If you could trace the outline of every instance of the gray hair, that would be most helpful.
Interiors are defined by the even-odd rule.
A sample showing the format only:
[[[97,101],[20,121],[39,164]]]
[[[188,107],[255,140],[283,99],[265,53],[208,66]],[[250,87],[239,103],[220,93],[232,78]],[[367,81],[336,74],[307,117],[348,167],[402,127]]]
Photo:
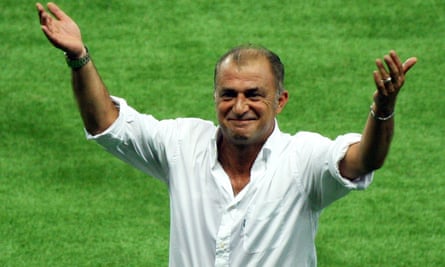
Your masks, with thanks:
[[[284,66],[280,59],[278,55],[268,49],[264,47],[250,44],[246,44],[233,48],[224,54],[218,61],[215,66],[214,73],[214,89],[216,89],[217,77],[222,62],[229,58],[233,60],[237,65],[242,65],[247,63],[248,61],[262,57],[266,58],[270,64],[273,75],[275,79],[275,83],[277,91],[277,95],[280,95],[284,90],[284,74],[285,76]]]

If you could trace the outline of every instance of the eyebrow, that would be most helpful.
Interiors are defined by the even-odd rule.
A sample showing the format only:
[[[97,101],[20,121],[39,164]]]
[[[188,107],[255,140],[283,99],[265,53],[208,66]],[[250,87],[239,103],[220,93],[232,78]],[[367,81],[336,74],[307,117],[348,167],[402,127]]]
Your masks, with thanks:
[[[257,91],[264,91],[259,87],[252,87],[254,88],[249,88],[245,90],[242,90],[244,91],[242,92],[249,93]],[[220,89],[221,92],[234,91],[239,91],[233,88],[228,87],[224,87]]]

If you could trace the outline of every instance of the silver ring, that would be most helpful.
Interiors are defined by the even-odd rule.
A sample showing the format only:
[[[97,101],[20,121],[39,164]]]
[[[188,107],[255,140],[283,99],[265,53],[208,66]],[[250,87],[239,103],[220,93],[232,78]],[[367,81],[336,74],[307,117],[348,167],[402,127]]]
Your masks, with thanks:
[[[391,79],[393,78],[389,77],[383,80],[384,85],[385,84],[387,84],[391,82],[393,80]]]

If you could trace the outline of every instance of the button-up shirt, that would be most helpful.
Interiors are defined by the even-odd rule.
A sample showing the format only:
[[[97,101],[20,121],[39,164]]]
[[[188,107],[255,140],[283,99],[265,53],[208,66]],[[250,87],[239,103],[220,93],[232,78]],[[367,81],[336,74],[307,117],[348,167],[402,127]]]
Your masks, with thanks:
[[[113,154],[151,176],[165,181],[169,188],[171,221],[169,265],[177,267],[236,266],[316,266],[315,237],[318,219],[322,209],[354,189],[365,189],[372,181],[372,173],[351,181],[341,176],[338,165],[350,145],[360,141],[361,136],[357,134],[346,134],[332,140],[315,133],[302,132],[292,135],[281,132],[276,124],[273,132],[260,151],[251,169],[250,181],[239,194],[234,195],[229,178],[217,159],[217,137],[220,129],[211,122],[192,118],[183,118],[159,121],[152,116],[139,113],[132,108],[121,98],[112,97],[120,111],[118,119],[104,132],[96,136],[87,135],[90,139],[94,139]]]

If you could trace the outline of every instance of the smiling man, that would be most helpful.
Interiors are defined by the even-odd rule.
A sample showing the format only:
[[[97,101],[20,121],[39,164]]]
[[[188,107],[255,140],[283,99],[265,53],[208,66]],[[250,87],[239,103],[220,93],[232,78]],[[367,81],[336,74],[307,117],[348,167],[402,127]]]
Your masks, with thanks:
[[[65,52],[68,65],[72,68],[73,88],[89,139],[93,139],[113,154],[144,172],[165,182],[169,189],[171,213],[170,253],[169,266],[316,266],[315,237],[319,216],[323,209],[352,190],[366,188],[371,182],[374,170],[381,167],[387,155],[393,133],[396,98],[405,80],[405,74],[417,61],[412,57],[403,64],[394,51],[376,61],[374,101],[362,134],[346,134],[331,140],[319,134],[301,131],[293,135],[281,132],[275,119],[288,102],[288,93],[284,88],[284,67],[277,55],[265,48],[248,45],[235,48],[224,54],[215,66],[214,85],[214,99],[219,125],[199,119],[189,118],[157,120],[153,116],[139,113],[120,98],[110,96],[90,58],[76,23],[54,4],[50,2],[47,13],[41,4],[37,4],[42,30],[53,45]]]
[[[232,142],[241,144],[256,144],[261,146],[272,132],[275,124],[275,116],[280,113],[287,101],[288,97],[288,93],[278,86],[270,63],[266,56],[267,53],[260,48],[248,47],[235,48],[217,65],[215,77],[215,98],[219,122],[223,133]],[[240,63],[240,57],[244,60]]]
[[[274,76],[283,77],[284,69],[278,57],[266,49],[247,46],[234,49],[221,58],[215,69],[215,98],[217,114],[221,132],[218,141],[218,157],[219,161],[230,178],[234,194],[238,194],[250,181],[250,173],[253,163],[262,147],[275,128],[275,117],[284,107],[288,98],[288,93],[284,89],[280,80]],[[279,73],[274,73],[271,62],[275,62]]]

